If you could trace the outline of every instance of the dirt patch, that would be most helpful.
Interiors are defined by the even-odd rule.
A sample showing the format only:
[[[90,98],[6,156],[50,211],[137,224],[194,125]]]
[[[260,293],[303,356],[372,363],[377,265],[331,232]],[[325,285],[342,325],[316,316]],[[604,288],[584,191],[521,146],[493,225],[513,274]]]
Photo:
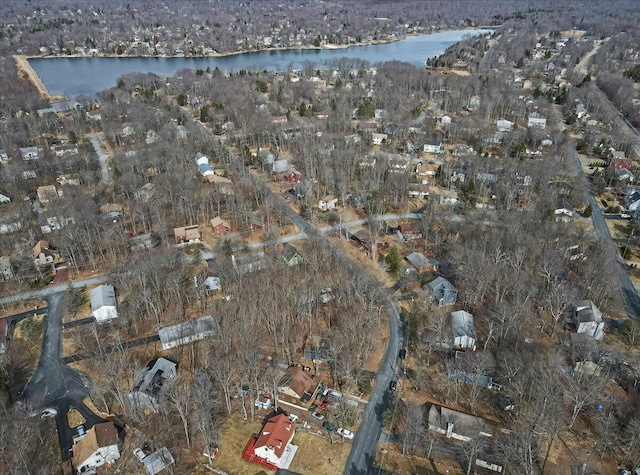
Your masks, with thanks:
[[[395,450],[392,444],[381,444],[375,457],[374,466],[379,467],[391,473],[424,475],[439,474],[460,475],[466,473],[459,464],[454,461],[443,459],[444,460],[436,459],[429,460],[418,457],[412,457],[404,456]]]
[[[78,427],[80,425],[84,424],[87,420],[82,416],[80,412],[75,409],[71,409],[67,414],[67,418],[69,426],[69,427],[74,428]]]
[[[314,435],[305,431],[298,431],[293,440],[293,444],[298,446],[298,451],[291,465],[290,470],[297,473],[312,475],[322,475],[336,473],[343,473],[351,447],[351,443],[343,440],[335,434],[332,435],[333,443],[323,436]]]

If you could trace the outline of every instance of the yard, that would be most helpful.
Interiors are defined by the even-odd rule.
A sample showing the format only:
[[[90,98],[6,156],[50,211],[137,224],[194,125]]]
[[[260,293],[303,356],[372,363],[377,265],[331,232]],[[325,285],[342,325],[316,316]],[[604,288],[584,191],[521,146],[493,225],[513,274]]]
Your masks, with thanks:
[[[308,475],[322,475],[343,472],[351,446],[349,442],[342,442],[340,437],[333,435],[334,443],[332,444],[324,437],[311,434],[303,429],[298,429],[292,443],[298,447],[297,453],[290,467],[291,471]],[[252,434],[260,432],[262,425],[259,421],[244,421],[238,417],[230,416],[220,429],[219,442],[220,455],[212,463],[213,467],[224,471],[230,475],[244,475],[264,473],[268,470],[259,465],[243,460],[241,454]]]

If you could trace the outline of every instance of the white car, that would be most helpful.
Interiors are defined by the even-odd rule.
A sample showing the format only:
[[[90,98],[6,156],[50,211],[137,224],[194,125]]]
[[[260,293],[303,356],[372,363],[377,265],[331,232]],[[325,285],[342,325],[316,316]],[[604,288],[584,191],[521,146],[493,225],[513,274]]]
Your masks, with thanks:
[[[338,428],[336,432],[343,437],[347,439],[353,439],[354,435],[353,432],[350,431],[344,428]]]
[[[630,219],[633,217],[629,214],[624,212],[620,214],[620,217],[623,219]]]
[[[133,453],[139,461],[143,461],[146,456],[142,450],[140,449],[142,448],[135,448],[133,452]]]
[[[56,416],[57,414],[57,410],[53,408],[46,408],[48,409],[44,409],[41,415],[41,418],[52,417]]]

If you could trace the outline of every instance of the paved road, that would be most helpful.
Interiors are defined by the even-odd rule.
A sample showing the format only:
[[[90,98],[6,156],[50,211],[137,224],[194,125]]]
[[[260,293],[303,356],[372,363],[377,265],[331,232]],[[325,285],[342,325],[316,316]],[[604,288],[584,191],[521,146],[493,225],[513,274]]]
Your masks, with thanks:
[[[109,165],[107,161],[110,157],[110,155],[105,153],[104,152],[101,146],[101,142],[104,138],[103,134],[95,134],[87,136],[89,140],[93,146],[98,156],[101,172],[101,180],[103,185],[108,185],[110,181],[110,174]]]
[[[21,392],[19,402],[30,412],[35,412],[47,408],[53,408],[57,410],[56,421],[63,461],[71,457],[69,450],[72,444],[72,437],[75,431],[69,427],[66,416],[70,408],[76,408],[86,420],[84,425],[87,429],[103,420],[94,414],[84,405],[83,400],[89,394],[91,381],[87,375],[64,364],[61,359],[61,348],[62,314],[64,310],[64,290],[43,297],[48,305],[48,313],[46,319],[46,328],[42,344],[40,359],[35,371]]]
[[[593,195],[590,190],[590,184],[582,171],[579,159],[575,149],[572,154],[572,161],[577,170],[581,173],[584,181],[584,195],[586,202],[592,207],[592,220],[595,229],[598,233],[609,245],[609,251],[611,254],[611,259],[615,264],[615,269],[618,280],[620,290],[623,298],[628,316],[640,324],[640,299],[631,280],[624,263],[618,256],[615,244],[608,229],[605,218],[600,209]]]
[[[0,303],[10,303],[24,300],[35,299],[41,299],[46,300],[46,297],[65,291],[70,283],[65,283],[63,284],[55,285],[32,291],[22,292],[8,297],[0,298]],[[108,276],[103,275],[72,282],[71,285],[75,288],[94,285],[101,284],[109,280]]]

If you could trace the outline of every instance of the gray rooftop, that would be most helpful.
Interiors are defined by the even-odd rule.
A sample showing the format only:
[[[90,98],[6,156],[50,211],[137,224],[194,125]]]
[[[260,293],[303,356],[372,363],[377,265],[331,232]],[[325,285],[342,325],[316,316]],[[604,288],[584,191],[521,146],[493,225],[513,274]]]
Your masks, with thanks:
[[[105,306],[110,306],[115,307],[116,303],[115,290],[113,286],[109,285],[101,285],[91,290],[90,295],[91,307],[92,311],[97,310]]]
[[[162,448],[146,457],[143,459],[143,463],[147,471],[148,475],[155,475],[159,473],[163,470],[169,465],[175,463],[174,458],[166,447],[162,447]]]
[[[209,315],[198,319],[189,321],[161,329],[158,332],[161,341],[163,345],[183,339],[193,337],[198,338],[202,338],[207,335],[212,334],[216,327],[216,323],[213,317]]]
[[[414,252],[405,257],[416,269],[420,269],[429,265],[430,261],[421,253],[417,252]]]
[[[463,310],[459,310],[451,313],[452,330],[454,337],[463,336],[469,336],[476,339],[476,335],[474,322],[473,315]]]
[[[576,312],[575,313],[576,319],[579,323],[586,322],[595,322],[599,323],[603,321],[602,315],[598,308],[594,305],[592,301],[588,300],[583,300],[576,302],[575,308]]]

